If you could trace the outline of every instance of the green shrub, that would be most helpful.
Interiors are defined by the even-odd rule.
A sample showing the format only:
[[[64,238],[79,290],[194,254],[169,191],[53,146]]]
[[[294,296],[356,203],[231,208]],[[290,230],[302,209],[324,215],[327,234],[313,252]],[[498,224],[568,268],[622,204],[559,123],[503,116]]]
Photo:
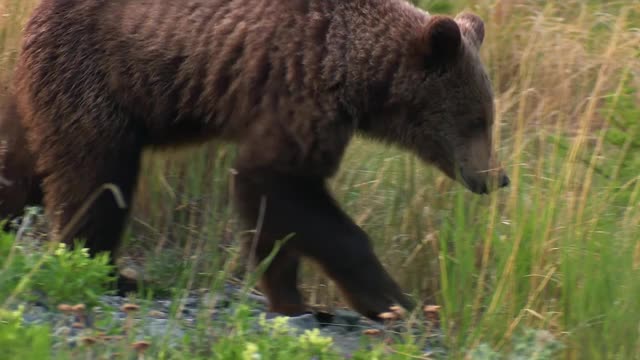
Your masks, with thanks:
[[[25,257],[19,249],[14,246],[15,237],[12,234],[0,232],[0,300],[7,298],[16,288],[24,276],[28,271]]]
[[[53,306],[63,302],[82,303],[90,307],[97,304],[98,297],[108,292],[111,285],[115,279],[112,275],[114,268],[110,263],[108,254],[104,253],[91,258],[86,248],[79,244],[71,251],[62,243],[53,251],[40,250],[36,247],[25,248],[15,242],[15,236],[8,233],[0,232],[0,258],[2,262],[0,274],[0,300],[5,300],[12,296],[25,300],[32,300],[37,295],[41,301]]]
[[[450,1],[444,0],[414,0],[413,3],[432,13],[437,14],[451,14],[454,12],[455,8],[454,4]]]
[[[637,101],[638,97],[637,89],[633,84],[633,77],[630,73],[624,79],[617,93],[612,94],[606,98],[606,106],[602,112],[609,119],[606,130],[605,139],[609,144],[617,148],[619,155],[618,161],[613,163],[605,163],[606,167],[601,171],[615,178],[618,177],[623,180],[629,179],[637,176],[640,165],[640,121],[640,106]]]
[[[41,270],[35,272],[31,280],[33,290],[43,292],[46,296],[46,301],[54,305],[64,302],[77,303],[83,303],[90,307],[96,305],[99,297],[109,291],[110,286],[115,279],[111,274],[114,268],[109,261],[109,255],[105,253],[99,254],[92,258],[89,256],[88,249],[78,245],[73,250],[69,250],[62,242],[52,254],[45,253]]]
[[[23,310],[21,306],[17,311],[10,311],[0,308],[0,348],[2,352],[1,358],[9,360],[18,359],[28,359],[33,360],[46,359],[50,358],[51,344],[49,327],[41,325],[24,326],[22,318]]]

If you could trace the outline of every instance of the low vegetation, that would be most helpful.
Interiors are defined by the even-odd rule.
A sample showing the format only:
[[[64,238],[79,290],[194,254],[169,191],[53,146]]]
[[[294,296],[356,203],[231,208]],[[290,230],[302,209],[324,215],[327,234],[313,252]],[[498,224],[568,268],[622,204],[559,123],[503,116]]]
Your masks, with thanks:
[[[494,130],[502,158],[512,180],[511,188],[490,196],[475,196],[407,153],[358,139],[351,144],[341,170],[331,184],[339,202],[374,239],[376,250],[395,278],[421,302],[441,305],[440,320],[451,358],[492,359],[504,358],[633,359],[640,353],[640,188],[640,1],[461,0],[457,1],[413,1],[433,12],[454,13],[466,7],[483,16],[487,25],[483,56],[495,86],[497,114]],[[125,261],[142,264],[155,293],[179,294],[182,289],[219,286],[221,280],[244,272],[234,240],[238,236],[229,198],[235,149],[229,145],[213,144],[176,153],[150,153],[145,156],[145,167],[127,238]],[[22,327],[16,304],[40,296],[53,304],[84,303],[90,306],[110,283],[105,262],[85,258],[81,250],[19,248],[11,235],[1,235],[0,312],[0,347],[36,359],[49,357],[50,331],[43,325]],[[214,343],[198,341],[208,330],[188,335],[179,353],[152,342],[148,355],[154,358],[196,358],[214,354],[222,359],[335,358],[324,339],[312,333],[300,336],[246,332],[248,318],[241,310],[230,322],[229,336]],[[0,0],[0,80],[9,81],[22,26],[35,0]],[[343,306],[336,288],[308,264],[303,279],[305,295],[311,303],[331,310]],[[365,350],[353,358],[429,358],[408,339],[402,343]],[[115,350],[100,350],[136,353],[125,341]],[[83,274],[68,281],[59,280],[70,274]],[[545,341],[536,330],[543,330],[551,340]]]

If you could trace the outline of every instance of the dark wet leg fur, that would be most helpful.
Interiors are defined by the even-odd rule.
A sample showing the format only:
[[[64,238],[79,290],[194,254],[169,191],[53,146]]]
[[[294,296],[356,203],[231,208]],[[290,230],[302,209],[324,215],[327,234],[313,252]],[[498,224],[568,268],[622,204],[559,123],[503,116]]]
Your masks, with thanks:
[[[352,306],[363,315],[377,320],[380,313],[387,312],[392,305],[400,305],[410,310],[414,306],[386,271],[375,255],[368,237],[338,206],[326,189],[324,179],[320,178],[279,174],[271,170],[244,168],[240,165],[236,179],[236,198],[238,210],[245,221],[255,224],[260,215],[260,205],[263,195],[266,200],[258,246],[260,255],[272,248],[276,242],[290,234],[295,234],[282,248],[285,257],[289,257],[289,261],[278,260],[274,268],[268,270],[262,285],[269,299],[271,308],[289,314],[299,313],[303,307],[295,279],[297,260],[290,254],[299,254],[316,261],[338,285]]]

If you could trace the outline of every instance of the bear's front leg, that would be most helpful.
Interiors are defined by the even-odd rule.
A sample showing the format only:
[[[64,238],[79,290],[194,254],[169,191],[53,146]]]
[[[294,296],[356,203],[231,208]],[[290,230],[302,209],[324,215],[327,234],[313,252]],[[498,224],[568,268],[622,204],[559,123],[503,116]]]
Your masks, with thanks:
[[[400,305],[409,310],[414,306],[386,271],[374,253],[369,238],[339,207],[326,189],[325,178],[318,176],[308,176],[263,166],[257,167],[241,160],[237,167],[235,198],[237,209],[245,222],[251,227],[259,223],[255,255],[256,261],[261,261],[270,253],[276,242],[291,235],[264,274],[261,283],[270,303],[271,310],[290,315],[294,315],[304,311],[304,306],[297,286],[298,256],[308,257],[318,263],[337,284],[353,308],[370,319],[377,319],[380,313],[387,312],[392,305]]]

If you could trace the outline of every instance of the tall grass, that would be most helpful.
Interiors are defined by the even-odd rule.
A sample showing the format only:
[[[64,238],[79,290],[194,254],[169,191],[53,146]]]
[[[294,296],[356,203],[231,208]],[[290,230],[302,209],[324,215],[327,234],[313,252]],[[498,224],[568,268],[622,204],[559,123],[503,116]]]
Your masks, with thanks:
[[[526,328],[546,329],[567,343],[563,356],[568,359],[637,358],[640,353],[640,170],[638,135],[640,107],[640,1],[592,1],[480,0],[476,1],[414,1],[428,8],[455,12],[466,7],[480,14],[486,20],[486,39],[481,51],[495,85],[497,113],[495,135],[501,156],[513,182],[509,189],[490,196],[477,197],[420,162],[413,155],[357,139],[350,146],[340,172],[330,183],[339,201],[372,237],[379,255],[401,285],[420,300],[443,305],[443,323],[452,350],[460,354],[484,342],[499,350],[510,350],[510,337]],[[128,242],[129,253],[138,253],[150,264],[166,254],[185,260],[172,262],[203,281],[216,274],[219,261],[235,251],[234,218],[229,205],[234,147],[213,144],[175,154],[147,154]],[[20,27],[34,1],[0,0],[0,31],[4,79],[9,76]],[[316,269],[308,265],[303,276],[305,293],[311,303],[330,307],[341,305],[336,289]]]

